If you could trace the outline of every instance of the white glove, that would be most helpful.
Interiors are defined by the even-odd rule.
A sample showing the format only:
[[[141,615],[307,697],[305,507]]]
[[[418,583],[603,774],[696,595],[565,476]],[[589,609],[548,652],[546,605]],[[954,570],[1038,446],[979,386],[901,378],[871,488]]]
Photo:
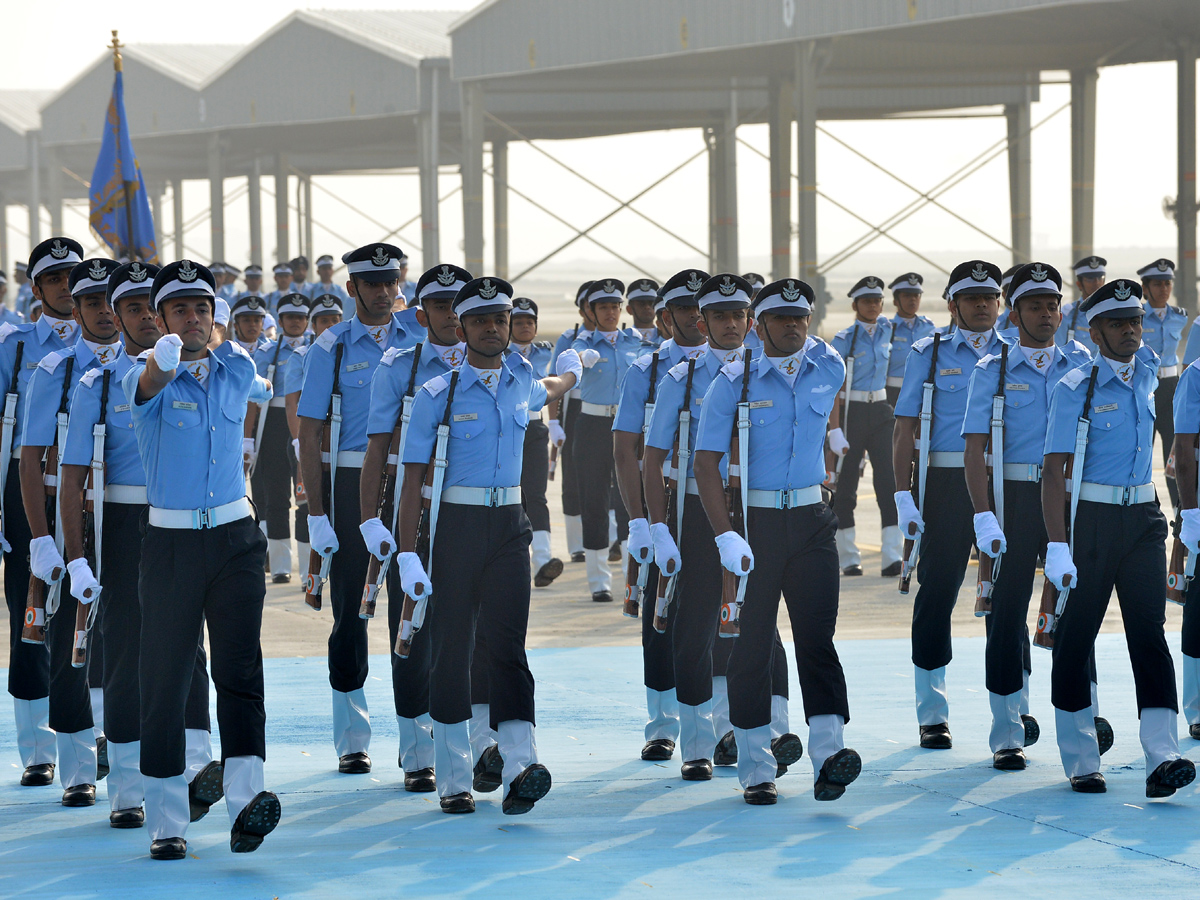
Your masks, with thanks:
[[[161,371],[166,372],[174,371],[179,366],[182,344],[182,340],[178,335],[168,334],[159,338],[153,349],[153,357],[156,365]]]
[[[30,568],[33,575],[47,584],[53,584],[62,579],[66,564],[56,547],[54,538],[48,535],[32,539],[30,543]]]
[[[735,575],[740,576],[748,574],[754,567],[754,556],[749,544],[736,532],[731,529],[714,537],[719,550],[722,566]],[[743,559],[749,559],[749,567],[743,568]]]
[[[924,522],[910,491],[897,491],[894,496],[897,508],[899,523],[902,531],[907,538],[913,538],[924,530]]]
[[[310,538],[310,545],[312,549],[317,551],[320,556],[327,558],[339,549],[338,539],[330,522],[326,515],[317,516],[309,515],[307,519]]]
[[[552,443],[561,447],[565,442],[565,432],[558,419],[552,419],[548,421],[549,436]]]
[[[566,349],[557,357],[555,369],[557,375],[562,376],[568,374],[573,374],[577,382],[581,380],[583,372],[583,366],[578,353],[572,349]]]
[[[654,523],[649,529],[654,551],[655,562],[660,572],[669,576],[677,573],[681,565],[681,556],[676,544],[670,533],[668,526],[664,523]]]
[[[578,353],[578,355],[581,365],[585,368],[590,368],[595,365],[597,361],[601,358],[599,352],[591,348],[588,348]]]
[[[69,562],[67,568],[71,578],[70,594],[84,605],[90,604],[99,596],[100,587],[90,566],[84,556]]]
[[[849,444],[845,437],[843,430],[839,427],[830,431],[828,435],[828,444],[830,449],[835,455],[840,457],[845,455],[849,448]]]
[[[1182,519],[1180,538],[1189,552],[1195,554],[1200,553],[1200,509],[1183,509],[1181,513]],[[0,540],[4,539],[0,535]]]
[[[295,455],[296,460],[299,461],[300,451],[300,444],[298,438],[296,438],[291,440],[291,445]]]
[[[993,558],[997,558],[1006,551],[1006,539],[994,513],[989,511],[983,513],[975,514],[973,520],[976,539],[976,544],[980,551]],[[992,546],[995,541],[1000,541],[1000,547],[998,552],[993,552]]]
[[[638,518],[629,520],[628,551],[633,559],[640,564],[649,563],[652,557],[653,546],[650,527],[646,518]]]
[[[4,553],[12,553],[12,547],[2,533],[0,533],[0,546]]]
[[[248,462],[250,460],[254,457],[255,445],[255,439],[251,437],[243,437],[243,452],[244,460]]]
[[[432,584],[416,553],[410,552],[399,553],[396,558],[401,580],[401,586],[404,593],[415,600],[429,595],[432,591]],[[418,585],[422,588],[420,593],[415,592]]]
[[[1061,591],[1068,586],[1067,581],[1073,587],[1077,581],[1078,575],[1077,570],[1073,562],[1068,543],[1052,542],[1047,545],[1044,570],[1046,578],[1057,588]]]
[[[395,549],[395,541],[391,533],[378,516],[360,523],[359,528],[368,549],[378,560],[383,561],[389,552]],[[384,550],[385,545],[390,549]]]

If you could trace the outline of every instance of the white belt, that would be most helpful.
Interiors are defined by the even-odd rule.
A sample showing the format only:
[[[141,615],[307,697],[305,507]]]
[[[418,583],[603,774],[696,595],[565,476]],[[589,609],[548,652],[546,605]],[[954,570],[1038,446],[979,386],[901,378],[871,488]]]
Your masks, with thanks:
[[[964,464],[964,452],[936,451],[931,451],[929,455],[929,466],[936,468],[963,468]]]
[[[886,387],[903,387],[903,376],[888,376],[886,379]]]
[[[1080,491],[1079,500],[1113,505],[1130,506],[1149,502],[1155,499],[1155,489],[1153,484],[1147,484],[1135,486],[1117,486],[1083,482]]]
[[[1158,372],[1158,378],[1172,377],[1178,375],[1180,368],[1178,364],[1173,365],[1159,367]]]
[[[567,392],[567,397],[570,399],[581,399],[581,388],[574,388]]]
[[[782,491],[775,491],[751,489],[747,491],[747,505],[754,507],[762,508],[785,509],[811,505],[822,502],[821,485],[813,485],[805,488]]]
[[[1039,482],[1041,478],[1042,465],[1038,464],[1026,464],[1004,463],[1003,468],[1003,478],[1007,481],[1032,482]]]
[[[521,487],[497,487],[493,488],[458,486],[450,486],[443,489],[441,498],[443,502],[464,505],[495,507],[517,505],[521,503]]]
[[[278,408],[286,407],[286,398],[281,396],[279,397],[272,397],[268,404],[269,407]]]
[[[339,451],[337,455],[337,464],[339,468],[362,468],[365,456],[365,451]],[[330,463],[330,456],[327,451],[322,451],[321,457],[322,463]]]
[[[386,459],[386,464],[388,465],[399,466],[400,462],[400,458],[399,454],[393,454],[389,453]]]
[[[581,413],[594,416],[611,418],[615,416],[617,411],[617,405],[609,405],[597,404],[584,401],[581,404]]]
[[[251,509],[249,501],[245,496],[232,502],[213,508],[192,510],[186,509],[164,509],[151,506],[149,510],[149,523],[157,528],[176,529],[199,529],[215,527],[251,516]]]
[[[886,399],[886,389],[880,389],[873,391],[862,391],[852,390],[845,392],[849,400],[855,402],[859,402],[872,403],[882,401]]]
[[[685,492],[690,495],[699,496],[699,490],[695,478],[686,478]]]
[[[528,419],[530,422],[542,420],[542,414],[541,410],[536,411],[528,411]]]
[[[130,485],[110,484],[105,487],[104,496],[105,502],[118,504],[139,505],[147,505],[147,489],[145,485]],[[85,496],[90,500],[94,499],[94,490],[88,489]]]

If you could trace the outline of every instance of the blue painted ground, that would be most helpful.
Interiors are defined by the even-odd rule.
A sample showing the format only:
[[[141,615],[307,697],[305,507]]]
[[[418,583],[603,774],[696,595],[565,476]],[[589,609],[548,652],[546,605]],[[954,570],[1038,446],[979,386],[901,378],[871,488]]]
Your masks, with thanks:
[[[539,650],[530,655],[538,686],[539,752],[556,779],[553,792],[525,818],[501,816],[499,793],[481,796],[474,816],[450,817],[438,812],[435,796],[404,794],[396,760],[385,658],[374,659],[367,693],[376,715],[375,770],[370,777],[338,776],[328,735],[328,690],[322,658],[267,660],[269,786],[283,798],[283,822],[258,853],[237,857],[228,852],[228,818],[222,804],[188,832],[190,858],[176,863],[150,862],[145,832],[110,830],[104,798],[94,810],[66,810],[57,805],[58,788],[19,788],[11,728],[4,728],[0,749],[8,774],[0,785],[0,897],[243,898],[444,896],[517,897],[718,896],[959,896],[1184,895],[1193,891],[1200,868],[1200,790],[1192,786],[1169,801],[1146,802],[1130,671],[1121,636],[1105,635],[1098,642],[1102,711],[1115,725],[1117,744],[1105,758],[1108,795],[1072,795],[1058,765],[1048,684],[1049,655],[1036,654],[1032,704],[1044,730],[1025,773],[1000,773],[990,768],[981,639],[958,640],[950,685],[955,749],[944,753],[917,750],[906,640],[850,641],[839,644],[851,688],[852,720],[846,736],[866,760],[863,775],[840,802],[815,804],[807,758],[779,782],[781,802],[771,809],[745,806],[732,770],[721,770],[711,783],[683,784],[675,762],[663,765],[640,762],[642,699],[638,648]],[[793,691],[795,726],[803,726],[798,690]],[[0,722],[12,721],[8,701],[0,703]],[[1184,737],[1185,751],[1200,746]]]

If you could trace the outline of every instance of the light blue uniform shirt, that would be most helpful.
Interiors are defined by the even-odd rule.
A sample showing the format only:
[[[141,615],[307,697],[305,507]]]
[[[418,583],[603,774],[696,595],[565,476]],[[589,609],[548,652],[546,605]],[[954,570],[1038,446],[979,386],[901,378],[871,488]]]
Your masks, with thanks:
[[[4,390],[8,392],[18,342],[23,342],[22,367],[18,375],[18,387],[19,393],[12,448],[18,450],[23,442],[23,428],[29,401],[29,383],[41,359],[50,352],[66,350],[67,346],[51,328],[47,317],[43,316],[36,322],[15,326],[0,333],[0,372],[4,380]],[[54,411],[58,409],[58,398],[54,397]]]
[[[235,343],[225,342],[208,354],[210,368],[206,384],[202,387],[181,363],[175,378],[153,397],[138,404],[136,398],[138,380],[146,365],[141,359],[126,372],[122,382],[127,402],[131,403],[134,430],[147,478],[148,499],[150,506],[171,509],[205,509],[231,503],[246,495],[243,455],[244,422],[248,404],[269,401],[272,390],[258,375],[252,358]]]
[[[312,345],[303,345],[294,350],[287,362],[284,374],[284,394],[298,393],[302,390],[308,350]]]
[[[1200,366],[1191,363],[1183,369],[1173,399],[1173,407],[1174,429],[1177,434],[1200,434]]]
[[[405,298],[407,306],[411,307],[415,299],[416,295],[417,283],[406,280],[400,284],[400,294]]]
[[[838,333],[831,342],[835,350],[846,360],[852,344],[854,359],[853,383],[849,386],[851,390],[864,391],[882,390],[885,386],[889,364],[891,329],[887,317],[880,316],[876,323],[873,336],[869,334],[865,323],[856,320],[854,324]]]
[[[1069,371],[1087,362],[1091,357],[1082,345],[1074,343],[1067,348],[1052,347],[1053,359],[1040,371],[1030,362],[1021,348],[1015,345],[1009,347],[1005,379],[1004,442],[1003,461],[1007,463],[1040,465],[1043,459],[1047,418],[1053,386]],[[1001,357],[999,352],[984,358],[974,367],[969,382],[967,406],[961,434],[989,434],[993,398],[998,388]]]
[[[660,383],[646,444],[662,450],[672,450],[679,428],[679,420],[687,387],[688,360],[683,360],[671,367]],[[688,442],[692,452],[688,462],[687,477],[694,477],[693,463],[704,399],[709,387],[724,365],[735,360],[740,362],[744,349],[733,351],[716,351],[707,346],[705,353],[697,358],[693,373],[689,406],[691,415]],[[724,457],[721,462],[722,479],[726,476],[727,461]]]
[[[272,381],[274,396],[282,398],[286,392],[286,370],[289,360],[296,351],[291,345],[286,338],[281,336],[277,341],[270,341],[260,342],[252,355],[255,362],[258,373],[266,378],[273,361],[275,365]],[[276,357],[276,346],[280,347]]]
[[[752,359],[749,385],[750,419],[748,479],[743,478],[743,488],[772,491],[801,489],[822,483],[826,476],[824,450],[827,421],[845,376],[845,365],[839,354],[823,342],[808,345],[800,361],[800,370],[793,387],[764,353]],[[696,449],[729,453],[736,420],[736,406],[741,397],[743,370],[741,361],[723,367],[703,399]]]
[[[394,314],[396,319],[410,336],[411,342],[408,346],[414,346],[426,338],[427,334],[427,330],[416,320],[416,307],[411,307]]]
[[[570,345],[578,352],[591,348],[599,352],[600,358],[592,367],[584,369],[581,387],[581,397],[584,402],[606,405],[615,405],[619,402],[621,381],[634,362],[650,349],[639,337],[627,331],[616,331],[615,344],[610,344],[599,331],[583,333]]]
[[[285,294],[296,292],[294,287],[289,287],[286,291],[274,290],[262,295],[272,316],[276,314],[279,301]]]
[[[973,333],[955,329],[954,334],[941,338],[934,380],[933,405],[933,428],[931,438],[931,451],[962,452],[965,446],[962,429],[968,398],[968,388],[972,372],[981,358],[969,344],[966,338]],[[896,404],[895,415],[917,418],[920,414],[924,382],[928,376],[934,338],[928,336],[915,344],[907,360],[903,386]],[[983,357],[998,353],[1002,340],[993,333],[982,353]]]
[[[547,377],[550,373],[550,364],[553,353],[553,346],[548,341],[534,341],[525,349],[521,349],[516,343],[510,344],[510,352],[523,356],[528,360],[533,367],[537,378]]]
[[[117,359],[102,367],[89,369],[79,381],[72,398],[67,438],[61,455],[65,464],[87,466],[91,465],[93,452],[93,426],[99,422],[104,372],[110,372],[106,412],[106,425],[104,451],[106,484],[145,486],[146,479],[133,426],[132,412],[122,384],[123,377],[137,362],[122,351]]]
[[[382,358],[372,377],[367,435],[386,433],[391,434],[399,421],[401,411],[402,399],[409,390],[410,380],[415,380],[414,397],[417,389],[436,376],[449,373],[453,367],[445,362],[437,350],[426,340],[415,347],[402,350],[390,348]],[[419,348],[421,354],[415,379],[411,379],[413,358]]]
[[[444,486],[497,487],[514,487],[520,484],[526,431],[529,423],[529,412],[540,410],[546,402],[546,389],[527,363],[517,355],[511,365],[501,365],[496,396],[481,383],[470,365],[462,365],[451,406],[450,437],[447,448],[447,464]],[[425,383],[416,395],[402,456],[404,463],[429,463],[435,448],[437,428],[444,416],[451,374],[442,374]]]
[[[650,377],[653,356],[657,353],[660,357],[656,371],[656,384],[660,386],[670,367],[686,358],[686,352],[671,339],[666,339],[654,353],[648,353],[636,360],[633,366],[628,370],[622,383],[618,410],[611,430],[640,434],[644,426],[644,409],[649,395]]]
[[[348,307],[353,305],[351,299],[343,286],[335,282],[326,285],[319,281],[315,282],[305,282],[305,289],[301,292],[311,300],[326,293],[334,295],[342,299],[344,306]]]
[[[1151,483],[1155,411],[1154,394],[1158,381],[1155,369],[1135,356],[1133,377],[1130,384],[1123,383],[1104,359],[1094,359],[1098,374],[1090,410],[1090,425],[1082,477],[1084,481],[1117,486],[1133,486]],[[1092,361],[1069,371],[1055,387],[1052,394],[1045,448],[1045,453],[1073,453],[1078,420],[1082,413]]]
[[[15,299],[15,308],[27,320],[29,316],[29,308],[33,299],[32,286],[31,281],[27,281],[19,286],[17,292]]]
[[[1183,332],[1187,325],[1188,319],[1186,312],[1178,307],[1167,305],[1164,317],[1160,319],[1148,302],[1142,304],[1145,311],[1142,322],[1142,336],[1143,344],[1153,349],[1160,358],[1159,366],[1169,366],[1178,364],[1178,348]]]
[[[416,341],[393,316],[387,339],[382,347],[372,337],[368,327],[356,319],[331,326],[318,337],[307,354],[302,391],[297,410],[299,416],[323,420],[329,409],[334,376],[335,344],[341,343],[344,347],[338,381],[342,397],[339,451],[365,451],[367,444],[367,424],[369,414],[372,376],[385,351],[392,348],[403,349],[415,345]]]
[[[889,318],[889,342],[891,346],[888,369],[888,377],[904,377],[906,361],[913,346],[918,341],[933,334],[935,326],[932,320],[927,317],[919,315],[911,319],[907,319],[895,316]]]
[[[23,433],[23,443],[35,447],[47,447],[55,444],[57,424],[57,413],[61,403],[67,369],[66,359],[73,358],[69,383],[66,387],[69,411],[70,397],[84,372],[102,365],[85,341],[80,340],[72,347],[46,354],[39,363],[29,382],[29,403],[26,407]],[[124,354],[123,346],[119,343],[113,346],[114,354]]]
[[[1073,301],[1064,304],[1061,308],[1062,320],[1055,336],[1055,341],[1060,347],[1065,345],[1070,337],[1082,344],[1094,356],[1098,349],[1091,339],[1089,327],[1085,313],[1077,311],[1081,301]]]
[[[0,324],[9,323],[13,325],[18,325],[25,324],[26,320],[24,316],[19,312],[10,308],[6,305],[0,304]]]

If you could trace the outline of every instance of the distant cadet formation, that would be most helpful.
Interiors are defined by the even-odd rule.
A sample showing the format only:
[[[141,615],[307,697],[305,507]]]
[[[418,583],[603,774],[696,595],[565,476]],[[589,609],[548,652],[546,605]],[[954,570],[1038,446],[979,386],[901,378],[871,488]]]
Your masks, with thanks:
[[[0,374],[6,390],[0,440],[0,540],[10,621],[10,685],[25,786],[61,784],[63,806],[94,806],[97,782],[107,776],[111,826],[149,829],[153,859],[184,858],[187,827],[225,798],[233,852],[253,852],[282,820],[281,800],[267,788],[261,623],[266,581],[291,582],[295,538],[305,604],[332,613],[328,650],[331,734],[340,774],[372,772],[367,630],[385,601],[404,790],[437,792],[444,813],[474,813],[476,794],[501,790],[503,814],[526,814],[551,791],[552,777],[535,746],[535,686],[525,653],[532,587],[549,586],[565,569],[552,550],[548,482],[560,482],[569,561],[584,564],[591,602],[613,602],[613,564],[620,564],[623,615],[641,620],[647,711],[642,760],[680,759],[683,781],[711,780],[715,766],[735,766],[747,804],[775,804],[778,781],[804,754],[789,717],[788,661],[776,623],[781,597],[790,618],[817,802],[837,800],[861,773],[862,758],[844,743],[848,685],[834,645],[841,578],[865,576],[855,521],[858,484],[869,460],[881,529],[880,574],[913,596],[912,653],[919,746],[934,751],[952,746],[947,686],[953,608],[974,552],[979,558],[976,614],[984,618],[993,766],[1018,771],[1041,732],[1028,700],[1034,646],[1051,648],[1052,702],[1063,770],[1075,792],[1104,792],[1100,761],[1115,733],[1100,711],[1094,641],[1115,588],[1134,670],[1148,797],[1167,797],[1196,777],[1179,750],[1174,666],[1163,628],[1166,600],[1183,603],[1183,705],[1192,738],[1200,740],[1200,617],[1193,563],[1200,552],[1197,449],[1200,426],[1200,342],[1194,329],[1178,364],[1187,315],[1169,304],[1175,266],[1165,258],[1111,282],[1100,256],[1075,263],[1076,302],[1064,304],[1061,274],[1043,261],[1001,270],[983,259],[956,265],[945,288],[950,327],[921,316],[923,276],[862,277],[848,293],[856,321],[827,342],[809,332],[815,296],[805,281],[684,269],[665,281],[586,281],[575,294],[580,321],[551,343],[538,339],[538,305],[503,280],[438,263],[411,284],[402,250],[379,242],[343,254],[344,287],[334,283],[335,259],[320,256],[312,283],[304,257],[271,268],[275,289],[264,294],[261,267],[85,259],[79,242],[53,236],[16,269],[17,301],[0,322]],[[1156,433],[1167,469],[1172,527],[1151,482]],[[216,687],[222,757],[212,758],[209,676]],[[1026,627],[1038,568],[1045,569],[1035,634]]]

